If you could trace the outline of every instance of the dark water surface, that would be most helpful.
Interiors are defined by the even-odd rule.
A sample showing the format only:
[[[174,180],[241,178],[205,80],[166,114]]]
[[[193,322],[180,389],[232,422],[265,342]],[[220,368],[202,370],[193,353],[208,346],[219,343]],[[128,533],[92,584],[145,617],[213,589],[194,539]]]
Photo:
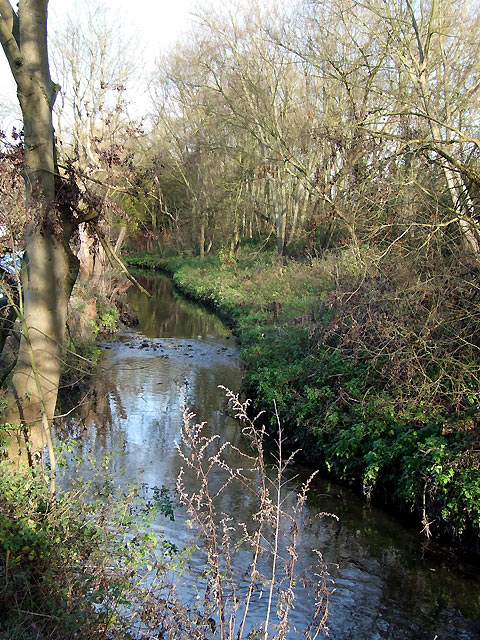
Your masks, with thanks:
[[[99,454],[118,452],[114,464],[125,469],[128,477],[151,486],[174,486],[181,463],[175,447],[181,423],[180,412],[182,394],[199,421],[208,421],[207,434],[216,434],[245,450],[238,424],[225,411],[225,395],[219,384],[238,392],[241,382],[241,368],[237,349],[229,330],[212,314],[176,295],[168,279],[160,276],[142,283],[154,293],[150,301],[132,288],[129,293],[130,301],[140,320],[138,331],[128,331],[105,345],[104,366],[94,388],[96,401],[83,416],[88,435],[88,446]],[[406,528],[389,515],[367,505],[346,488],[316,476],[307,504],[300,533],[300,553],[298,568],[307,572],[315,559],[314,549],[321,551],[333,580],[328,622],[330,638],[334,640],[455,640],[480,639],[480,579],[475,566],[461,559],[450,549],[426,541],[418,531]],[[251,521],[253,505],[243,490],[231,485],[223,495],[222,508],[240,521]],[[175,513],[175,522],[158,521],[165,537],[179,546],[192,542],[194,534],[185,524],[185,515],[179,507]],[[299,630],[304,627],[313,605],[312,595],[300,589],[291,621]],[[312,472],[300,464],[291,469],[297,485]],[[193,557],[191,572],[201,574],[203,567]],[[313,517],[320,512],[335,513],[338,519]],[[241,569],[248,570],[248,558],[240,556]],[[230,463],[245,465],[245,460],[230,457]],[[265,598],[256,605],[262,611]],[[290,638],[302,636],[292,630]]]

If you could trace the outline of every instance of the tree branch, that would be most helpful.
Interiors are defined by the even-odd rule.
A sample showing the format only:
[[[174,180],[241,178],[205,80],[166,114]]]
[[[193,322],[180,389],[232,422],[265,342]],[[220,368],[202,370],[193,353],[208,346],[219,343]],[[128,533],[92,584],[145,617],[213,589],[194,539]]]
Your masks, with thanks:
[[[90,224],[95,231],[100,242],[112,266],[116,263],[120,268],[126,277],[143,293],[148,297],[151,297],[151,294],[131,275],[126,267],[118,256],[114,252],[105,238],[101,230],[92,220],[89,224]]]
[[[20,56],[20,40],[19,19],[13,8],[8,0],[0,0],[0,40],[14,77],[17,68]]]
[[[424,148],[429,149],[437,154],[443,158],[462,174],[469,179],[473,183],[480,186],[480,174],[474,170],[461,163],[457,161],[454,157],[443,150],[437,147],[427,146]]]
[[[407,0],[407,6],[411,16],[412,25],[415,35],[419,54],[419,58],[421,67],[423,67],[425,60],[425,54],[420,35],[418,25],[413,8],[410,1]]]

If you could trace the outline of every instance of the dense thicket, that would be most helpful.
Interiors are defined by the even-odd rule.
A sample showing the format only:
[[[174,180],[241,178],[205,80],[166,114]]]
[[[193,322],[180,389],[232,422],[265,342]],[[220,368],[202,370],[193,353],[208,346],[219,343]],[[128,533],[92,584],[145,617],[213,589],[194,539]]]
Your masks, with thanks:
[[[479,18],[470,3],[447,0],[420,3],[371,1],[364,3],[335,0],[327,2],[301,2],[290,16],[252,2],[230,14],[202,14],[195,32],[160,61],[154,84],[154,158],[149,167],[149,179],[155,183],[158,199],[153,224],[168,228],[178,244],[186,243],[201,254],[213,247],[236,245],[240,239],[258,233],[273,233],[279,252],[313,253],[346,243],[354,246],[360,261],[365,244],[375,247],[375,254],[410,252],[417,260],[448,251],[457,253],[462,242],[477,251],[478,141],[475,136],[478,115],[479,47]]]

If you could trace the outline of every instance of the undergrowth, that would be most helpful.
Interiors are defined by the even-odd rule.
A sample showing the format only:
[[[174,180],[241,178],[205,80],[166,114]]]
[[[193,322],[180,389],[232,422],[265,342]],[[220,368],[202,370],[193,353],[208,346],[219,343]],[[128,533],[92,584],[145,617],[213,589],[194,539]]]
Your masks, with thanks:
[[[306,456],[337,477],[361,489],[367,497],[380,499],[416,517],[426,535],[446,535],[476,547],[480,530],[480,454],[477,420],[479,399],[473,314],[465,312],[466,298],[477,295],[475,284],[446,266],[438,288],[428,289],[428,278],[409,280],[403,264],[391,258],[390,274],[372,269],[360,271],[349,249],[307,262],[288,261],[250,247],[241,250],[237,260],[209,256],[205,259],[181,256],[163,259],[151,254],[130,257],[131,265],[166,270],[183,293],[215,309],[236,330],[244,364],[247,393],[256,399],[256,408],[269,410],[275,401],[291,447],[301,446]],[[442,291],[449,304],[441,306]]]
[[[115,296],[111,299],[101,293],[99,287],[86,282],[76,283],[69,302],[66,340],[65,345],[60,356],[62,367],[60,394],[60,410],[65,404],[69,410],[68,401],[62,392],[65,388],[72,394],[72,389],[76,392],[82,392],[97,370],[97,366],[101,351],[97,343],[101,336],[115,333],[121,325],[120,313]]]
[[[133,637],[132,630],[141,627],[149,606],[156,606],[158,598],[150,592],[149,583],[156,577],[153,568],[169,556],[169,548],[148,528],[158,511],[169,514],[169,505],[162,495],[158,500],[142,500],[136,487],[121,489],[103,472],[88,481],[83,478],[73,482],[70,490],[61,492],[53,503],[49,497],[46,482],[41,469],[25,470],[23,474],[13,472],[4,461],[0,466],[0,627],[0,637],[9,640],[92,638],[114,637],[127,640]]]

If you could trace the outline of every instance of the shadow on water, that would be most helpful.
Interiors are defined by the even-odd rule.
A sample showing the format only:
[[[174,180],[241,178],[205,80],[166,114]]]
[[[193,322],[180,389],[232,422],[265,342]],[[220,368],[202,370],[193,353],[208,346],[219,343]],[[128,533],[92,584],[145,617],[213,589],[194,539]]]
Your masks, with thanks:
[[[143,335],[150,338],[163,337],[193,338],[224,337],[231,335],[229,331],[217,317],[204,308],[188,301],[180,295],[172,285],[168,278],[161,276],[154,278],[137,277],[139,281],[152,296],[149,300],[136,287],[131,287],[128,292],[129,304],[134,310],[138,317],[140,330]]]
[[[181,465],[175,446],[179,434],[181,396],[196,414],[199,421],[208,421],[206,435],[215,434],[244,450],[246,446],[237,423],[225,412],[225,394],[218,386],[223,385],[237,392],[241,383],[241,369],[238,352],[229,331],[214,315],[176,295],[168,279],[160,276],[143,282],[154,295],[150,301],[132,289],[129,301],[139,318],[138,331],[128,331],[106,345],[102,371],[92,390],[92,402],[81,409],[80,447],[101,456],[106,453],[117,452],[112,465],[126,470],[127,477],[150,486],[173,486]],[[426,541],[419,533],[396,522],[390,515],[367,505],[346,488],[327,480],[315,477],[301,526],[298,568],[307,572],[315,559],[314,549],[320,550],[333,580],[329,618],[330,638],[337,640],[471,640],[480,638],[480,581],[476,567],[460,560],[453,550]],[[252,518],[254,508],[244,490],[232,484],[223,495],[221,508],[241,522]],[[179,546],[191,543],[193,534],[185,525],[186,515],[178,507],[174,523],[162,521],[159,525],[167,539]],[[302,629],[312,610],[312,595],[300,588],[291,623]],[[307,479],[311,471],[300,464],[292,468],[292,489]],[[202,574],[203,566],[192,558],[192,573]],[[248,557],[239,555],[240,570],[248,570]],[[324,512],[335,513],[339,520],[318,516]],[[229,463],[240,464],[231,451]],[[292,631],[292,638],[300,636]]]

